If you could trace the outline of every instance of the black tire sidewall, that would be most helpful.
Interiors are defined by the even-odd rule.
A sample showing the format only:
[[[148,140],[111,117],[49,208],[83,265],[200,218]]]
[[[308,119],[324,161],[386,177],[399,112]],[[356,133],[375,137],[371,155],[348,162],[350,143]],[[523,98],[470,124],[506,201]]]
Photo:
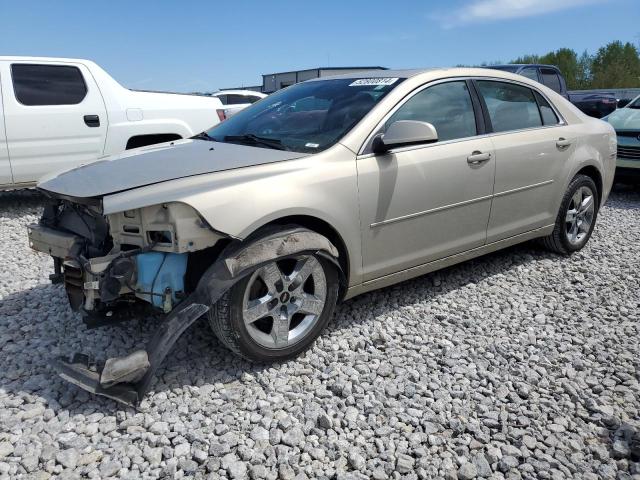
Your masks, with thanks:
[[[570,253],[581,250],[589,240],[594,229],[599,211],[599,197],[597,188],[594,182],[590,177],[583,175],[578,175],[570,184],[564,197],[559,213],[556,225],[557,233],[559,239],[566,251]],[[571,243],[567,237],[566,228],[566,215],[575,192],[582,187],[588,187],[591,191],[595,201],[594,210],[594,215],[589,230],[583,239],[577,244]]]
[[[336,266],[330,261],[325,258],[314,253],[308,253],[316,258],[323,268],[327,284],[327,299],[319,319],[306,337],[292,346],[281,349],[268,349],[255,342],[251,337],[244,323],[242,312],[244,293],[250,280],[250,276],[246,277],[232,287],[229,293],[229,322],[238,347],[242,356],[251,360],[261,362],[270,362],[284,360],[295,357],[310,347],[327,325],[334,313],[338,297],[339,278]]]

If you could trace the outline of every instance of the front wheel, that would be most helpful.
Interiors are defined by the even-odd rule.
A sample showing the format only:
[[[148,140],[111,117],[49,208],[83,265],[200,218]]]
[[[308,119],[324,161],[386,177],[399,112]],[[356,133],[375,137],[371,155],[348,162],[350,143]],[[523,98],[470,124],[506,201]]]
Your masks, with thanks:
[[[338,274],[334,265],[324,258],[312,253],[308,253],[285,259],[276,259],[240,281],[222,296],[211,309],[209,313],[210,324],[217,337],[231,350],[250,360],[257,361],[274,361],[292,358],[309,348],[332,317],[338,297]]]
[[[591,236],[596,220],[598,212],[598,197],[596,185],[592,179],[585,175],[577,175],[571,182],[563,198],[552,234],[542,239],[543,244],[550,250],[562,254],[569,254],[583,248]]]

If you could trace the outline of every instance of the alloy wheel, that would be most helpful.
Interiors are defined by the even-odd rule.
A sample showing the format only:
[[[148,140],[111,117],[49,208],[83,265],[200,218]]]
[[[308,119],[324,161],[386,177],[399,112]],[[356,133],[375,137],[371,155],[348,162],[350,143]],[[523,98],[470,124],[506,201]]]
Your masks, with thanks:
[[[272,262],[254,272],[249,279],[243,296],[242,313],[243,321],[250,336],[255,342],[268,349],[282,349],[295,344],[304,339],[318,322],[326,304],[327,294],[327,281],[322,265],[313,255],[304,255],[295,258]]]
[[[580,244],[584,238],[588,235],[594,218],[595,208],[595,197],[593,192],[588,186],[582,186],[576,190],[571,200],[565,217],[566,233],[568,241],[573,245]]]

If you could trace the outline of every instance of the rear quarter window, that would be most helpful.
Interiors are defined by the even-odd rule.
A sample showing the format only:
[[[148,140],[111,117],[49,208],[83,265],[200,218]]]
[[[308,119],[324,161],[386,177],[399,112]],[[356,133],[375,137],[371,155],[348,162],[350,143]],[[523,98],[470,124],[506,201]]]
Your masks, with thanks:
[[[87,88],[82,74],[78,68],[74,66],[59,65],[13,64],[11,68],[12,81],[17,100],[22,104],[28,106],[63,105],[73,105],[81,103],[87,93]]]

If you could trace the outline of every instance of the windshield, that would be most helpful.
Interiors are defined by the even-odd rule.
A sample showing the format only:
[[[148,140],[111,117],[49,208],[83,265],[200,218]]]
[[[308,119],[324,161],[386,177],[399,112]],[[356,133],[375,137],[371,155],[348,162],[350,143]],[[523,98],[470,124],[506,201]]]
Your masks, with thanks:
[[[640,109],[640,96],[637,97],[626,106],[629,108]]]
[[[403,80],[399,78],[349,78],[304,82],[276,92],[240,112],[206,132],[210,139],[219,142],[238,143],[265,148],[273,148],[308,153],[317,153],[335,144],[365,116],[383,97]]]

